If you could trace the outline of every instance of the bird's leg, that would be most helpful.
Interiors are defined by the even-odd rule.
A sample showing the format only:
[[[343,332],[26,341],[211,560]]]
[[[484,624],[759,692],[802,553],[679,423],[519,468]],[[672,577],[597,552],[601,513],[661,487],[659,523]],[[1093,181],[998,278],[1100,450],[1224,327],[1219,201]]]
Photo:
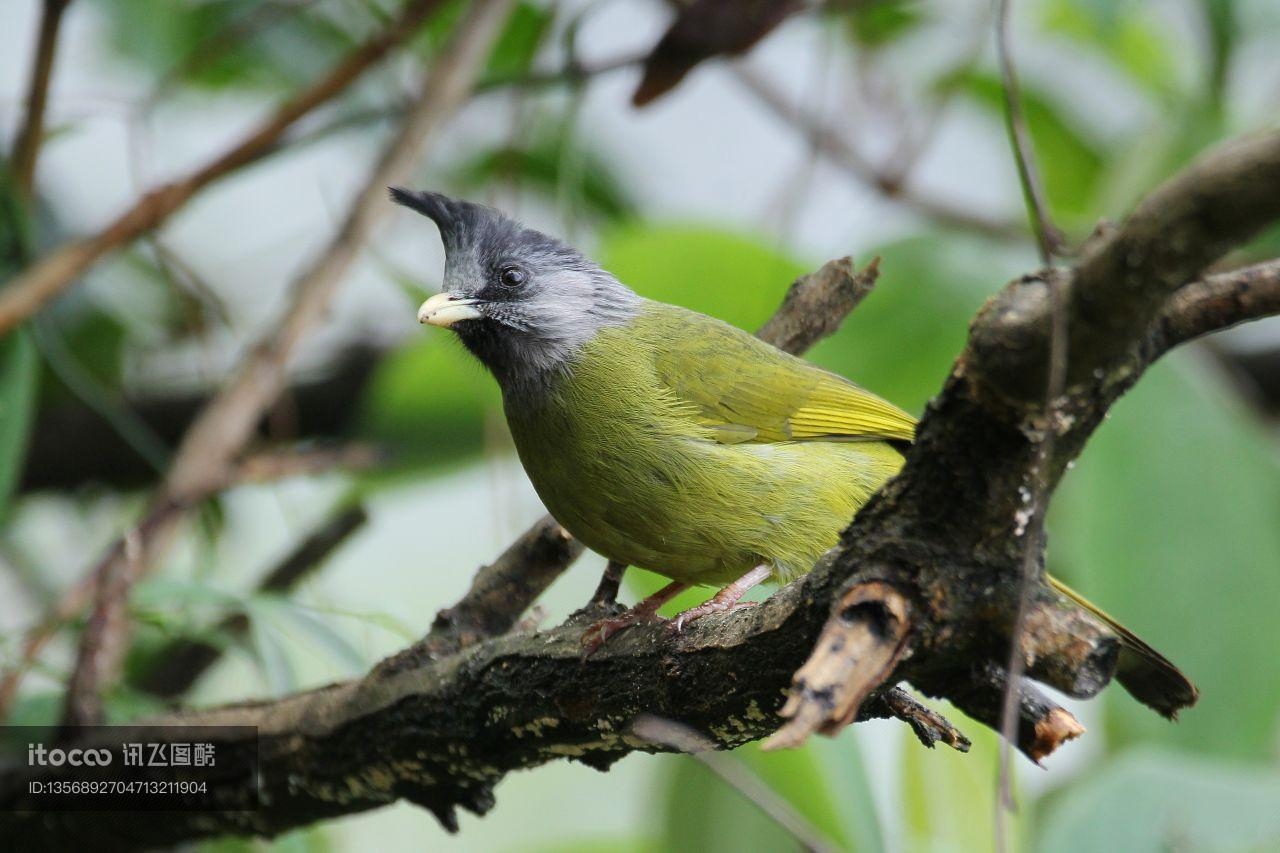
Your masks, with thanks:
[[[593,624],[583,635],[584,658],[590,656],[611,636],[628,627],[661,620],[657,613],[660,607],[688,587],[688,584],[673,581],[620,615],[603,619]]]
[[[586,606],[586,610],[602,610],[612,607],[616,602],[620,584],[627,566],[616,561],[610,560],[607,565],[597,588]]]
[[[730,612],[737,609],[756,606],[757,602],[751,601],[744,602],[740,600],[745,593],[770,577],[773,569],[765,564],[755,568],[722,589],[713,597],[702,604],[678,614],[670,623],[669,630],[673,633],[679,633],[684,626],[712,613]]]

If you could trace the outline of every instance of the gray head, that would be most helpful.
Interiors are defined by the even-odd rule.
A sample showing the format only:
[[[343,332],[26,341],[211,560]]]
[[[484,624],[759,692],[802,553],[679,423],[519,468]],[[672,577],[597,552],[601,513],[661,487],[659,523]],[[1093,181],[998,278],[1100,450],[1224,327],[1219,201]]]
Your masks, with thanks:
[[[423,303],[418,315],[420,322],[452,329],[507,390],[530,383],[539,383],[566,366],[580,347],[605,326],[627,322],[639,307],[639,297],[572,247],[556,239],[523,226],[494,209],[434,193],[391,188],[392,200],[427,216],[437,224],[447,254],[442,292]]]

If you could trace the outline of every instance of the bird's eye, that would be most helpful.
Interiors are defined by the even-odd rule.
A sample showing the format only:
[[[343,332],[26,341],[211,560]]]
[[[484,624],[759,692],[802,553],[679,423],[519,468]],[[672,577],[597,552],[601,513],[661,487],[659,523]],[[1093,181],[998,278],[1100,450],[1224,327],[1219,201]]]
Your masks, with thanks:
[[[526,271],[519,267],[514,265],[505,265],[500,272],[500,279],[502,284],[510,288],[517,288],[521,286],[526,282],[528,277]]]

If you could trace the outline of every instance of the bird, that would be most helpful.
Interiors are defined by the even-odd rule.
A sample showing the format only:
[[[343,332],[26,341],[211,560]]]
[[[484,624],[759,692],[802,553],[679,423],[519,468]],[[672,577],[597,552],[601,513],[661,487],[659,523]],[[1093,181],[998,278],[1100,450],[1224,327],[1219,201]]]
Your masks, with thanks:
[[[434,192],[390,188],[392,200],[434,221],[446,251],[442,291],[421,304],[419,322],[450,330],[489,371],[501,389],[504,412],[521,465],[547,510],[569,533],[617,567],[638,566],[671,579],[669,584],[622,614],[597,621],[582,637],[589,653],[626,627],[660,620],[658,608],[688,587],[721,587],[710,599],[668,620],[673,632],[711,614],[751,606],[742,596],[762,582],[788,583],[810,571],[864,505],[904,465],[903,451],[914,439],[916,419],[904,410],[843,377],[773,347],[733,325],[688,309],[642,297],[575,248],[489,207]],[[1059,583],[1060,591],[1111,625],[1122,644],[1119,672],[1146,694],[1194,695],[1195,688],[1162,656],[1080,596]]]

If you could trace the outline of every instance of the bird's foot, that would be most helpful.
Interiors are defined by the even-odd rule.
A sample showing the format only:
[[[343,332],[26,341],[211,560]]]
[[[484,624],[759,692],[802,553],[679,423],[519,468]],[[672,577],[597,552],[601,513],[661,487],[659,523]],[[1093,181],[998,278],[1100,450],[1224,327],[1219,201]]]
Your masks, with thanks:
[[[725,613],[756,606],[757,602],[740,600],[744,594],[757,585],[771,576],[772,570],[767,566],[758,566],[721,590],[713,597],[702,604],[678,614],[668,625],[668,633],[679,634],[685,626],[708,615],[716,613]]]
[[[611,637],[630,627],[641,625],[668,621],[655,612],[644,610],[637,606],[618,615],[601,619],[591,625],[583,635],[581,641],[584,658],[591,656]]]
[[[629,610],[615,616],[602,619],[591,625],[583,635],[581,642],[583,647],[583,659],[590,657],[612,636],[629,627],[656,622],[666,622],[666,619],[658,615],[659,608],[686,588],[687,584],[673,581]]]
[[[695,607],[682,612],[669,621],[667,629],[670,634],[680,634],[684,627],[708,615],[719,613],[729,613],[758,606],[758,602],[752,601],[717,602],[717,597]]]

